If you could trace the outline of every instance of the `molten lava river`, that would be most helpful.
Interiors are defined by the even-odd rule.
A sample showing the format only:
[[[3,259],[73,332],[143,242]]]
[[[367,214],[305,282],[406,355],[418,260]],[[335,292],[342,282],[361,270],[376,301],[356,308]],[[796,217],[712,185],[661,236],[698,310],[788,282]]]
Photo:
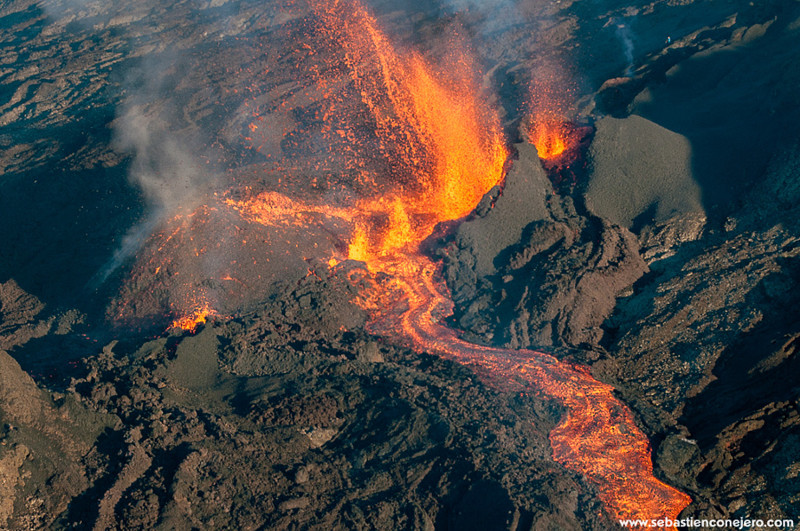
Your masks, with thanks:
[[[374,191],[342,207],[297,200],[272,190],[243,199],[227,199],[225,204],[250,222],[277,226],[291,219],[336,218],[351,226],[346,252],[330,263],[348,259],[363,262],[367,268],[358,269],[372,287],[357,300],[370,314],[369,331],[474,368],[490,384],[505,390],[530,388],[561,403],[568,412],[550,435],[554,459],[593,483],[612,518],[675,519],[691,498],[653,477],[649,441],[635,423],[632,413],[614,396],[613,387],[593,379],[588,370],[534,350],[510,350],[472,344],[459,338],[459,333],[441,323],[452,313],[453,303],[437,269],[439,265],[422,253],[419,247],[439,223],[466,218],[488,191],[502,182],[509,153],[497,113],[482,92],[467,54],[440,59],[447,64],[437,69],[433,61],[394,46],[379,28],[376,19],[362,6],[345,0],[318,3],[314,8],[318,30],[344,57],[331,70],[344,74],[357,95],[374,134],[370,138],[372,149],[395,171],[388,179],[376,174]],[[317,85],[330,88],[323,98],[330,102],[332,114],[337,111],[336,84],[325,78],[324,67],[317,74]],[[542,159],[564,151],[562,139],[543,139]],[[353,148],[340,153],[350,167],[369,173]],[[193,327],[206,313],[190,316],[184,324]],[[342,137],[350,137],[350,132],[336,131]]]

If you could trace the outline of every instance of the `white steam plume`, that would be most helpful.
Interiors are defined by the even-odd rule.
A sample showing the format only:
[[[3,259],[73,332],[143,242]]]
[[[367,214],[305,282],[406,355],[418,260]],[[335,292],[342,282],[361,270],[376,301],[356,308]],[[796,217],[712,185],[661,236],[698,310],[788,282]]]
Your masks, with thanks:
[[[630,28],[624,23],[615,19],[613,22],[617,37],[623,45],[623,49],[627,65],[624,76],[629,77],[633,75],[633,59],[634,45]]]
[[[118,118],[114,121],[115,149],[132,155],[128,179],[141,190],[146,203],[144,217],[127,232],[121,244],[107,264],[96,274],[90,285],[97,287],[128,259],[134,256],[160,222],[182,210],[196,207],[210,188],[217,174],[200,154],[209,157],[208,149],[188,127],[178,131],[174,124],[180,124],[177,108],[166,82],[182,62],[182,58],[170,52],[157,59],[146,60],[142,68],[136,69],[127,76],[127,103],[121,107]]]

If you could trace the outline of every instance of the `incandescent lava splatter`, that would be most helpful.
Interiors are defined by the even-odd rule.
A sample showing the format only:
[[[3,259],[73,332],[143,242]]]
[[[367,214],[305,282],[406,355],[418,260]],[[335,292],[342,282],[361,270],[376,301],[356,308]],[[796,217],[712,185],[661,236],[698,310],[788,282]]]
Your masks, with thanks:
[[[533,124],[533,130],[529,132],[531,141],[536,148],[540,158],[544,160],[551,160],[563,154],[567,148],[567,140],[563,122],[552,120],[541,120]]]
[[[215,313],[208,304],[204,304],[197,308],[189,314],[174,320],[169,328],[181,329],[193,333],[197,330],[198,326],[206,323],[207,319],[215,314]]]
[[[571,146],[568,111],[570,107],[568,103],[570,87],[561,70],[548,63],[540,66],[531,80],[529,88],[530,94],[527,103],[526,116],[522,125],[529,142],[536,147],[539,157],[544,161],[552,161],[566,154]]]

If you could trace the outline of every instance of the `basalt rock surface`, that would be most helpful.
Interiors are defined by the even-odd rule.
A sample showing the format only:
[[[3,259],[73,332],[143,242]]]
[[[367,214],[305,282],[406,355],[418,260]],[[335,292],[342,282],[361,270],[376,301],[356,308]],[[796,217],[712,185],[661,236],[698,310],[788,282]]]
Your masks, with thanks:
[[[617,295],[632,285],[647,269],[639,253],[639,243],[629,230],[592,215],[579,215],[572,197],[555,194],[531,144],[520,144],[519,157],[506,179],[505,189],[493,208],[460,226],[451,244],[443,249],[445,276],[458,308],[455,317],[458,327],[471,333],[474,339],[482,338],[512,348],[536,346],[589,346],[598,344],[603,334],[601,326],[614,308]]]
[[[103,528],[264,527],[272,529],[391,528],[505,529],[535,525],[573,529],[587,529],[581,514],[597,514],[601,509],[591,490],[550,458],[547,434],[558,418],[558,409],[529,395],[501,395],[483,385],[469,370],[431,355],[416,354],[364,334],[362,313],[348,303],[353,285],[344,276],[308,279],[280,296],[280,301],[238,318],[210,323],[195,334],[171,334],[142,344],[111,341],[82,364],[82,376],[72,379],[62,393],[48,393],[38,388],[6,352],[0,352],[3,374],[0,408],[5,428],[0,462],[4,488],[15,495],[4,499],[2,524],[11,528],[65,527]],[[588,528],[601,530],[612,524],[604,518],[595,518]],[[336,330],[310,318],[324,311]]]
[[[622,301],[607,324],[609,357],[593,366],[599,377],[614,380],[647,425],[666,427],[655,459],[674,483],[696,493],[695,512],[737,516],[756,513],[792,518],[800,500],[800,489],[789,486],[797,468],[790,455],[797,450],[797,435],[800,428],[796,375],[798,324],[793,311],[797,301],[799,235],[795,215],[797,193],[797,150],[778,154],[761,181],[723,223],[692,243],[681,244],[674,255],[651,262],[651,271],[636,284],[634,293]]]

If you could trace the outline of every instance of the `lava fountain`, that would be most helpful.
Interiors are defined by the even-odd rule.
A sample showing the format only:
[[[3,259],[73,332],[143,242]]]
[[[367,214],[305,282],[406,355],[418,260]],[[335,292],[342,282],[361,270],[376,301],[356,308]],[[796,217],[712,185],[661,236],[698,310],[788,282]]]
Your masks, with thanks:
[[[553,161],[567,154],[569,147],[575,142],[570,141],[571,131],[568,118],[570,84],[565,78],[561,69],[556,68],[549,63],[545,63],[537,68],[529,84],[529,96],[526,102],[525,117],[522,124],[523,133],[527,136],[527,140],[536,147],[540,159],[546,162]]]
[[[544,160],[548,160],[553,159],[563,154],[567,148],[567,141],[563,122],[552,119],[553,120],[540,121],[533,123],[532,131],[529,131],[531,143],[536,147],[539,157]]]
[[[437,272],[439,266],[421,252],[419,247],[440,222],[459,220],[469,214],[487,192],[502,181],[508,154],[497,114],[478,91],[472,64],[466,55],[450,58],[445,68],[438,68],[417,53],[401,51],[392,45],[371,14],[361,4],[340,0],[314,4],[319,29],[343,52],[340,70],[347,72],[374,127],[377,149],[396,168],[402,169],[402,176],[351,206],[339,208],[311,205],[267,194],[231,204],[247,219],[269,225],[287,217],[315,213],[347,219],[352,227],[347,258],[364,262],[373,281],[367,293],[362,293],[358,302],[371,313],[370,332],[404,342],[418,351],[432,352],[474,368],[490,383],[506,390],[519,385],[535,389],[565,405],[567,413],[550,435],[554,459],[597,486],[601,500],[614,518],[652,519],[675,518],[691,501],[688,496],[654,478],[648,439],[636,425],[632,414],[613,394],[613,387],[595,380],[586,369],[533,350],[507,350],[468,343],[440,322],[454,309],[448,291]],[[543,159],[558,156],[568,149],[556,123],[545,112],[530,136]]]
[[[352,144],[331,155],[344,161],[342,166],[373,185],[351,201],[336,205],[310,199],[302,201],[271,190],[245,198],[221,198],[213,207],[260,226],[301,228],[331,220],[347,229],[346,244],[341,247],[342,255],[329,260],[332,267],[345,258],[365,263],[369,287],[356,301],[370,312],[369,331],[403,343],[419,351],[434,353],[474,368],[488,383],[505,390],[531,389],[562,403],[568,412],[550,435],[554,459],[594,483],[610,516],[622,519],[674,519],[692,500],[654,477],[648,440],[636,424],[632,414],[614,395],[612,386],[596,381],[585,368],[560,361],[548,354],[531,350],[509,350],[468,343],[441,322],[453,312],[453,302],[438,272],[439,266],[420,250],[421,245],[443,221],[453,223],[469,215],[487,193],[503,181],[509,154],[499,117],[481,90],[477,72],[464,46],[457,46],[438,62],[395,46],[380,29],[376,19],[356,0],[312,0],[316,34],[329,42],[338,59],[335,64],[323,64],[311,73],[327,107],[321,121],[339,120],[329,133]],[[556,159],[570,151],[569,138],[553,115],[540,107],[528,135],[543,159]],[[201,297],[192,311],[172,324],[191,331],[216,311]],[[343,74],[360,110],[354,114],[348,96],[341,96]],[[365,162],[368,153],[371,161],[383,160],[380,171]],[[227,273],[219,282],[237,280]],[[348,120],[356,125],[346,131]]]

